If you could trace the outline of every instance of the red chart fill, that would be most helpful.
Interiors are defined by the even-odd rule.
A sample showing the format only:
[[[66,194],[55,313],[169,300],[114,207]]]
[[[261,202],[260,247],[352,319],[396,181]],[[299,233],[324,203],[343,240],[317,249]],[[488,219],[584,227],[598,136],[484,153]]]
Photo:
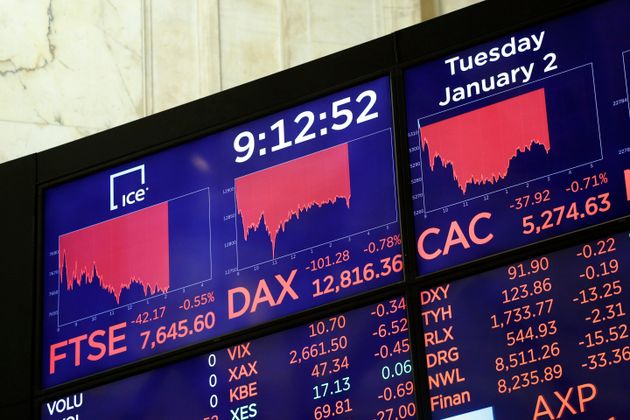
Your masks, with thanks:
[[[167,292],[170,286],[169,262],[168,205],[166,202],[63,235],[59,237],[60,273],[61,278],[65,261],[67,269],[67,283],[64,287],[69,291],[81,285],[82,278],[89,283],[93,282],[96,274],[102,288],[115,296],[116,302],[120,304],[120,296],[123,289],[129,289],[133,283],[141,284],[146,295],[152,295],[161,292]]]
[[[321,206],[334,203],[339,199],[345,199],[346,206],[350,207],[351,191],[348,143],[336,146],[235,179],[235,190],[238,213],[242,217],[244,239],[247,240],[250,232],[258,230],[263,222],[271,240],[272,253],[274,257],[277,237],[279,233],[294,216],[299,219],[301,213],[309,210],[314,206]]]
[[[428,151],[430,169],[434,170],[435,160],[439,157],[444,167],[451,165],[454,179],[462,193],[466,193],[469,184],[493,184],[507,176],[511,160],[520,153],[530,150],[534,142],[542,145],[548,154],[551,149],[545,95],[545,89],[541,88],[500,102],[421,127],[421,145]]]

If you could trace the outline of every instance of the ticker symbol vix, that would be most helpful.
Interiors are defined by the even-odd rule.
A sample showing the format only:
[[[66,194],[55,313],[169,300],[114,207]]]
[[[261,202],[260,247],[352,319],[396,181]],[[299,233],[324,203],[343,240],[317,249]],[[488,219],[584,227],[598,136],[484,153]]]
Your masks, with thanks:
[[[114,296],[119,305],[122,289],[129,289],[134,282],[143,286],[145,296],[168,291],[170,286],[169,259],[168,204],[162,203],[66,234],[59,237],[59,275],[61,286],[66,281],[65,287],[70,291],[84,283],[91,283],[97,278],[102,288]]]
[[[309,210],[314,206],[322,207],[327,204],[333,204],[339,199],[345,199],[346,205],[349,209],[351,193],[348,144],[342,144],[235,179],[235,190],[238,213],[242,220],[244,238],[246,241],[251,230],[256,231],[263,223],[270,238],[274,259],[277,238],[278,234],[294,216],[299,219],[301,213]]]
[[[453,177],[462,193],[466,193],[469,184],[481,185],[489,183],[494,184],[508,175],[510,161],[520,153],[530,151],[535,142],[540,145],[549,153],[550,145],[545,90],[541,88],[521,95],[425,126],[420,127],[421,145],[423,150],[427,149],[430,169],[434,170],[436,160],[439,156],[443,168],[451,165]]]

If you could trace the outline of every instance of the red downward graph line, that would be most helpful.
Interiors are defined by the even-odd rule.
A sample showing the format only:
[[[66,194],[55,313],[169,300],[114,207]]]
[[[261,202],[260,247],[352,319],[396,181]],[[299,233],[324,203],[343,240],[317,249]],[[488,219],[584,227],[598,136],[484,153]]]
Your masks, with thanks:
[[[341,198],[345,199],[348,208],[351,196],[348,145],[343,144],[241,177],[235,180],[235,190],[238,212],[242,218],[244,237],[247,241],[250,230],[256,231],[263,222],[271,240],[273,258],[278,234],[294,216],[299,219],[301,213],[309,210],[314,206],[321,206],[334,203]]]
[[[421,127],[421,143],[424,150],[426,146],[429,156],[430,169],[434,171],[435,161],[439,156],[443,167],[452,166],[453,176],[461,191],[465,194],[469,184],[478,184],[495,183],[507,176],[511,160],[520,152],[530,151],[534,143],[542,145],[548,154],[550,147],[548,123],[544,87],[485,107]]]
[[[163,203],[63,235],[59,238],[60,260],[60,279],[65,261],[67,273],[67,291],[80,286],[84,275],[87,283],[92,283],[96,274],[102,288],[115,296],[117,303],[120,303],[120,296],[123,289],[129,289],[133,283],[142,285],[145,295],[168,291],[170,285],[169,266],[168,204]]]

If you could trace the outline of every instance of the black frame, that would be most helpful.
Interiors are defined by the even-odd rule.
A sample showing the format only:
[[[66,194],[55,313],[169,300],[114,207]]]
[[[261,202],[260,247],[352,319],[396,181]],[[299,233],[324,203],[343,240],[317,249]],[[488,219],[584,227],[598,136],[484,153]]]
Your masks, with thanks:
[[[0,196],[5,197],[0,208],[0,218],[7,221],[0,230],[3,241],[0,269],[0,278],[4,280],[7,293],[12,298],[0,305],[0,314],[5,321],[2,335],[11,339],[3,339],[0,361],[0,369],[6,379],[0,386],[0,412],[19,418],[18,414],[31,411],[32,402],[32,383],[33,367],[32,363],[33,341],[37,333],[33,327],[34,307],[34,290],[37,274],[35,270],[36,186],[36,160],[34,156],[29,156],[0,165],[0,179],[4,180],[0,185]]]
[[[417,405],[420,418],[431,419],[418,291],[611,233],[630,229],[630,216],[494,255],[419,277],[416,269],[414,224],[412,218],[406,115],[402,74],[405,69],[538,23],[600,3],[606,0],[486,0],[486,1],[329,56],[199,100],[138,120],[38,154],[0,165],[0,179],[20,180],[0,186],[0,193],[11,200],[0,208],[7,232],[0,272],[0,277],[24,282],[12,282],[11,294],[25,300],[13,299],[4,309],[11,337],[28,332],[13,348],[2,348],[3,372],[7,372],[11,382],[5,380],[0,395],[0,413],[23,413],[26,408],[30,417],[38,418],[43,402],[131,376],[204,353],[306,323],[328,315],[357,308],[389,298],[404,295],[408,304]],[[42,254],[43,192],[46,188],[180,144],[385,75],[390,76],[400,224],[403,243],[404,281],[251,328],[102,372],[44,390],[40,387],[42,308]]]

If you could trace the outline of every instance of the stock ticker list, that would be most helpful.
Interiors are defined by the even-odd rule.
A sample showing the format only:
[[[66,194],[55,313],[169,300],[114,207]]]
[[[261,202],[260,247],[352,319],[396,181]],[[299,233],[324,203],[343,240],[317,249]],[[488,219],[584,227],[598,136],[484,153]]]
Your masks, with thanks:
[[[630,417],[629,391],[630,387],[630,318],[628,314],[630,295],[627,289],[630,273],[627,258],[630,252],[630,234],[626,232],[608,236],[420,292],[431,408],[435,418],[480,419],[520,419],[549,420],[579,415],[579,418],[621,420]]]
[[[410,356],[409,329],[405,299],[401,297],[324,318],[305,325],[210,353],[47,403],[41,407],[42,419],[65,419],[158,418],[208,420],[231,419],[322,419],[345,418],[380,420],[415,419],[417,414]]]
[[[403,268],[396,185],[389,78],[380,78],[130,162],[46,189],[44,193],[44,234],[42,386],[46,388],[253,326],[401,281]]]

